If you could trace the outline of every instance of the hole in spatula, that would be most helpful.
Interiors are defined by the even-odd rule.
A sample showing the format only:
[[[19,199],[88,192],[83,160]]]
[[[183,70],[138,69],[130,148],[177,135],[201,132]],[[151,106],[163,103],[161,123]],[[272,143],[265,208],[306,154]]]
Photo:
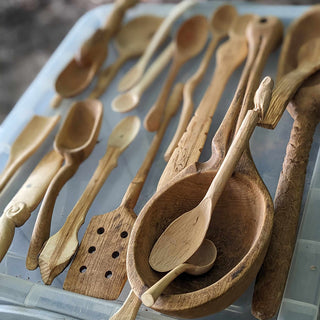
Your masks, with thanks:
[[[111,271],[108,271],[105,273],[105,277],[108,279],[112,277],[112,272]]]
[[[262,17],[259,21],[262,23],[266,23],[267,22],[267,18],[266,17]]]
[[[124,231],[123,232],[122,231],[120,235],[121,237],[122,238],[126,238],[128,236],[128,232]]]
[[[97,229],[97,233],[99,234],[103,234],[105,230],[103,227],[101,227]]]
[[[85,273],[87,269],[87,267],[85,266],[81,266],[79,270],[81,274],[82,273]]]
[[[119,253],[120,252],[116,251],[112,253],[112,258],[113,258],[115,259],[119,257]]]
[[[88,250],[89,253],[94,253],[96,250],[97,249],[93,246],[91,246]]]

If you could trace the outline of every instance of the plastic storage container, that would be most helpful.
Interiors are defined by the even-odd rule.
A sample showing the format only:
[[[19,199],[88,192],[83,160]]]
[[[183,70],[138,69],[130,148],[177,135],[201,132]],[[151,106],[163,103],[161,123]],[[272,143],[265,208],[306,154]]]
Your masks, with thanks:
[[[118,301],[105,301],[61,290],[68,268],[56,278],[50,287],[42,284],[39,269],[29,272],[25,267],[25,258],[39,206],[25,224],[16,230],[14,240],[5,258],[0,264],[0,319],[108,319],[120,306],[129,291],[128,283]],[[320,243],[319,228],[320,218],[317,214],[317,206],[320,202],[320,154],[315,165],[319,144],[319,128],[315,137],[310,156],[304,199],[307,199],[289,279],[278,319],[291,320],[317,319],[319,302],[320,268]],[[60,71],[81,45],[104,21],[111,9],[110,5],[99,7],[83,16],[72,29],[0,127],[0,171],[4,168],[12,143],[33,114],[48,115],[59,113],[64,116],[73,100],[64,100],[59,109],[53,110],[48,106],[54,94],[54,82]],[[99,141],[91,156],[81,165],[77,173],[63,188],[57,200],[53,216],[51,234],[55,233],[60,229],[69,213],[80,196],[106,149],[107,139],[112,129],[125,115],[113,112],[110,107],[111,101],[117,94],[116,86],[119,80],[134,63],[130,62],[123,67],[107,91],[101,98],[105,108],[103,121]],[[141,129],[136,139],[119,159],[118,167],[111,173],[88,213],[84,226],[79,230],[80,241],[92,216],[109,212],[119,205],[127,187],[141,164],[154,134]],[[270,193],[274,196],[292,124],[290,116],[286,112],[275,130],[256,129],[250,143],[254,161]],[[141,194],[135,210],[137,214],[155,191],[157,182],[165,165],[163,154],[176,128],[179,117],[175,117],[168,129]],[[35,155],[31,157],[17,173],[1,195],[0,207],[2,211],[26,179],[41,157],[51,148],[54,137],[54,132]],[[255,13],[261,15],[277,15],[287,27],[292,20],[301,15],[309,7],[303,6],[266,6],[241,3],[234,3],[240,13]],[[214,116],[211,128],[201,159],[206,160],[211,152],[211,139],[232,99],[242,68],[239,68],[230,79]],[[254,319],[250,312],[253,285],[230,307],[214,316],[216,320]],[[139,107],[129,114],[136,114],[142,119],[156,99],[168,68],[166,69],[144,95]],[[170,4],[141,4],[127,11],[126,20],[148,13],[165,16],[173,6]],[[187,11],[173,27],[172,36],[180,21],[190,16],[201,13],[209,17],[222,2],[201,2]],[[187,63],[179,75],[179,81],[185,81],[195,72],[202,55]],[[212,76],[214,65],[213,59],[203,81],[196,91],[195,104],[199,102]],[[263,74],[275,77],[279,50],[270,57]],[[168,317],[142,307],[138,319],[168,319]],[[111,43],[105,66],[116,59],[116,52]],[[92,85],[81,95],[77,99],[85,98],[92,89]],[[311,185],[310,184],[313,168],[315,168]]]

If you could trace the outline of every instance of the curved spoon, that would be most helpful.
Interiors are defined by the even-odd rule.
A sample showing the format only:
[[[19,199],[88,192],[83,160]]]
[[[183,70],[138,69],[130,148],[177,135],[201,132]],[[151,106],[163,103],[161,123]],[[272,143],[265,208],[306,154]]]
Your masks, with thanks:
[[[38,214],[30,242],[26,263],[27,267],[30,271],[38,267],[38,255],[44,242],[48,239],[50,233],[51,219],[56,199],[63,186],[75,173],[80,165],[91,153],[96,143],[101,126],[103,111],[103,106],[101,102],[97,100],[88,100],[90,99],[74,103],[70,109],[67,116],[54,141],[54,148],[65,158],[65,164],[58,172],[50,184],[48,188]]]
[[[154,62],[143,76],[139,83],[132,88],[128,91],[116,97],[112,102],[112,109],[117,112],[127,112],[132,110],[137,107],[144,92],[156,78],[169,62],[173,55],[174,49],[174,44],[170,43]]]
[[[185,0],[175,6],[166,18],[157,31],[152,39],[143,55],[139,60],[124,76],[119,83],[118,87],[118,91],[123,92],[128,90],[134,86],[141,78],[150,60],[162,41],[166,38],[174,21],[185,11],[189,8],[194,5],[199,1],[196,0]]]
[[[144,15],[130,21],[124,26],[121,29],[115,37],[115,45],[119,53],[117,60],[113,64],[109,65],[106,69],[102,70],[98,77],[96,86],[95,87],[89,96],[89,98],[99,98],[105,91],[123,64],[128,60],[139,56],[143,53],[151,39],[163,20],[163,18],[152,15]]]
[[[150,266],[155,270],[161,272],[166,272],[185,262],[197,251],[204,239],[210,223],[214,208],[227,183],[233,172],[236,165],[247,145],[257,123],[263,116],[268,108],[271,97],[271,92],[273,85],[271,78],[267,77],[262,81],[255,97],[255,109],[249,110],[222,163],[206,194],[200,203],[193,209],[183,214],[176,219],[168,226],[155,243],[151,251],[149,259]]]
[[[63,271],[76,251],[78,244],[78,232],[85,219],[87,213],[96,196],[107,178],[113,169],[117,166],[118,158],[134,139],[138,133],[140,128],[140,119],[135,116],[131,116],[125,118],[114,128],[109,137],[105,155],[100,159],[99,164],[95,171],[82,195],[70,213],[61,229],[54,235],[50,237],[44,246],[39,257],[39,266],[44,284],[51,284],[54,278]]]
[[[210,270],[214,263],[216,259],[217,255],[217,249],[213,242],[205,238],[204,240],[198,249],[188,260],[188,261],[179,265],[173,269],[161,279],[146,291],[141,297],[143,304],[150,308],[154,304],[157,299],[169,284],[177,277],[181,274],[185,272],[194,276],[201,275],[205,273]]]
[[[190,59],[196,56],[203,48],[207,40],[208,32],[208,23],[206,17],[201,15],[197,15],[187,20],[182,24],[177,32],[175,40],[175,47],[174,58],[169,73],[156,102],[149,111],[145,118],[144,123],[145,128],[149,131],[156,131],[160,126],[164,109],[173,83],[179,70],[182,66],[185,63]]]
[[[213,13],[210,23],[210,30],[212,34],[212,39],[196,72],[186,83],[184,89],[183,106],[179,122],[174,136],[164,155],[165,160],[168,161],[185,130],[192,115],[194,105],[192,97],[195,89],[202,79],[208,67],[209,63],[218,43],[228,35],[232,25],[237,17],[237,10],[231,5],[222,5]]]

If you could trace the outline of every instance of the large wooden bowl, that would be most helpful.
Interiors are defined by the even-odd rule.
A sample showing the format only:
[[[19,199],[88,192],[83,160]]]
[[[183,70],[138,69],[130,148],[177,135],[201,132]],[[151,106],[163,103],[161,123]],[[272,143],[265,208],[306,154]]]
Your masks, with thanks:
[[[215,243],[218,252],[217,259],[212,269],[207,273],[201,276],[181,275],[166,289],[153,306],[156,311],[169,315],[186,318],[193,318],[200,317],[223,310],[238,298],[247,288],[254,279],[261,265],[267,249],[271,232],[273,217],[273,206],[271,198],[256,170],[252,161],[249,157],[243,157],[241,163],[227,185],[215,209],[207,237]],[[128,279],[136,295],[140,296],[150,287],[164,275],[153,271],[148,263],[148,259],[152,248],[157,239],[169,224],[181,214],[194,208],[202,199],[216,173],[214,170],[202,171],[198,166],[194,165],[165,187],[154,195],[145,206],[138,217],[133,229],[129,243],[127,262]]]

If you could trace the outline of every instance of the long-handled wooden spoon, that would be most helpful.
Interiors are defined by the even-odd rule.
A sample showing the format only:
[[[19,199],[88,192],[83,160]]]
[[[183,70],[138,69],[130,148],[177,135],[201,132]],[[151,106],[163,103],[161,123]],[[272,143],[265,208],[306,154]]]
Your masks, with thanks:
[[[182,24],[177,32],[174,43],[175,43],[175,48],[173,60],[170,70],[156,102],[151,108],[145,118],[144,123],[145,128],[149,131],[155,131],[159,129],[161,122],[164,109],[173,83],[182,65],[195,56],[202,50],[207,41],[208,33],[208,23],[206,17],[201,15],[197,15],[190,18]]]
[[[163,20],[161,17],[149,15],[143,15],[145,16],[140,16],[130,21],[120,29],[115,38],[115,45],[119,53],[117,60],[99,73],[96,86],[88,97],[95,99],[100,97],[105,91],[123,64],[128,60],[139,56],[143,53],[151,39]]]
[[[98,298],[109,299],[117,299],[121,292],[126,280],[126,256],[127,246],[132,227],[136,219],[136,215],[133,211],[161,142],[171,118],[177,111],[182,93],[182,84],[177,84],[170,98],[166,108],[164,121],[154,138],[143,163],[127,190],[119,207],[115,210],[106,214],[93,217],[90,222],[83,238],[76,256],[71,265],[64,283],[64,289],[91,296]],[[99,286],[95,286],[96,281],[99,281]]]
[[[61,166],[63,161],[61,155],[54,151],[47,153],[32,172],[24,184],[6,207],[0,219],[0,263],[8,250],[13,239],[16,227],[20,227],[26,222],[40,202],[43,197],[50,182]]]
[[[17,170],[31,155],[35,153],[56,125],[60,118],[60,116],[46,117],[35,115],[29,122],[14,142],[11,147],[9,158],[4,170],[1,174],[0,179],[0,193]]]
[[[72,97],[80,93],[88,86],[108,55],[108,43],[110,39],[118,30],[121,24],[124,15],[127,9],[135,5],[139,0],[117,0],[112,11],[103,27],[98,29],[82,46],[80,50],[77,54],[60,73],[55,84],[55,88],[58,96],[54,98],[53,107],[57,107],[63,98]]]
[[[252,314],[259,319],[268,319],[273,317],[278,311],[282,298],[291,261],[295,243],[305,179],[307,164],[314,131],[320,119],[320,72],[318,72],[304,82],[288,105],[287,109],[293,118],[294,122],[283,165],[283,169],[280,175],[274,202],[275,210],[274,225],[269,248],[265,259],[256,281],[252,303]],[[279,82],[298,66],[298,59],[297,54],[302,46],[311,44],[310,51],[320,56],[318,44],[320,23],[320,6],[314,6],[291,25],[285,39],[278,66],[278,76]]]
[[[202,79],[207,69],[214,51],[219,42],[228,35],[232,25],[237,17],[237,11],[232,5],[223,5],[216,9],[216,10],[212,16],[210,23],[210,30],[212,34],[212,39],[196,72],[186,83],[184,87],[183,107],[177,129],[173,138],[164,155],[165,160],[168,161],[171,156],[181,137],[186,129],[192,114],[194,105],[193,100],[193,92]]]
[[[112,109],[117,112],[127,112],[137,107],[144,92],[156,78],[169,62],[173,56],[174,48],[174,44],[170,43],[149,68],[138,83],[132,88],[128,91],[116,97],[112,102]]]
[[[126,118],[119,122],[112,132],[108,140],[107,149],[105,155],[100,159],[99,164],[82,195],[70,213],[66,221],[60,230],[54,235],[49,238],[41,252],[39,258],[40,270],[44,284],[51,284],[54,278],[63,271],[76,251],[78,244],[78,232],[85,219],[87,213],[91,205],[102,186],[112,170],[117,166],[118,158],[134,139],[138,133],[140,126],[140,122],[139,118],[135,116],[131,116]]]
[[[141,297],[143,304],[149,307],[151,307],[165,289],[176,277],[185,272],[192,275],[201,275],[205,273],[211,269],[217,256],[217,250],[213,242],[207,239],[205,239],[202,243],[198,249],[188,260],[188,261],[179,265],[173,269],[144,293]]]
[[[101,125],[103,111],[103,107],[101,102],[97,100],[87,100],[77,102],[71,107],[66,118],[55,139],[54,144],[54,148],[65,158],[65,164],[58,172],[50,184],[40,208],[30,242],[26,263],[27,267],[30,271],[38,267],[38,255],[44,243],[48,238],[50,233],[51,219],[54,207],[55,201],[64,184],[74,175],[80,165],[91,153],[96,143]]]
[[[138,62],[129,70],[121,80],[118,87],[118,91],[123,92],[128,90],[134,86],[141,78],[150,60],[162,41],[166,38],[170,31],[170,29],[175,20],[187,10],[198,2],[197,0],[186,0],[182,1],[174,7],[158,29],[148,46],[144,53],[140,58]]]

